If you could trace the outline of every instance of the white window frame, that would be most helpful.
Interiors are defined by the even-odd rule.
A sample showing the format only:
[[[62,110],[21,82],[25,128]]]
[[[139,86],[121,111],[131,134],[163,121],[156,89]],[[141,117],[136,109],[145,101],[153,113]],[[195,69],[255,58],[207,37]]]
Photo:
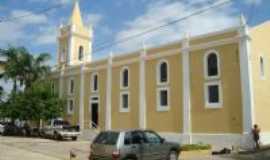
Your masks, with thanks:
[[[265,58],[264,56],[260,56],[259,59],[259,73],[260,71],[259,75],[260,73],[260,78],[261,80],[265,80],[266,76],[266,70],[265,72],[266,67],[266,63]],[[262,59],[262,64],[261,62]]]
[[[157,111],[162,112],[169,111],[170,109],[170,88],[168,87],[159,87],[158,89],[157,87],[156,96],[156,101],[157,107]],[[167,90],[167,97],[168,95],[167,99],[168,103],[167,106],[161,106],[160,102],[160,98],[161,98],[160,92],[164,90]]]
[[[220,72],[221,72],[220,66],[221,68],[220,61],[220,56],[218,51],[214,49],[213,49],[206,51],[206,52],[204,56],[204,76],[206,80],[208,80],[219,79],[221,74]],[[217,68],[218,74],[215,76],[208,76],[208,57],[211,53],[212,54],[214,53],[217,57],[217,64],[218,70]]]
[[[75,106],[75,102],[74,98],[70,98],[68,99],[67,110],[67,114],[69,115],[73,115],[74,114]],[[73,101],[73,109],[71,112],[70,107],[70,103],[68,102]]]
[[[156,77],[157,85],[161,86],[164,85],[169,85],[170,79],[170,68],[168,60],[164,59],[161,59],[156,66]],[[167,65],[167,82],[161,82],[160,80],[161,72],[160,68],[162,63],[166,63]]]
[[[84,59],[84,46],[80,45],[78,51],[78,59],[79,61],[83,61]],[[82,47],[82,55],[80,55],[81,51],[80,53],[81,49]],[[82,58],[79,57],[82,56]]]
[[[120,72],[120,89],[129,89],[130,83],[130,70],[128,66],[125,66],[124,68],[123,66]],[[124,76],[123,75],[125,70],[129,71],[128,72],[128,86],[124,86],[123,82]]]
[[[89,98],[89,111],[88,109],[89,113],[92,113],[92,104],[97,103],[99,105],[100,105],[100,96],[98,95],[91,95]],[[97,98],[99,100],[92,100],[93,98]],[[99,107],[100,107],[101,106],[99,106]]]
[[[222,85],[221,81],[210,81],[212,82],[207,82],[205,83],[204,92],[205,108],[214,109],[222,108],[223,104],[223,96]],[[208,97],[209,97],[208,88],[208,87],[212,85],[218,85],[219,93],[219,102],[217,103],[210,103]]]
[[[74,88],[76,88],[75,85],[75,79],[73,78],[69,78],[68,92],[69,95],[74,95],[74,93],[76,89]],[[73,94],[71,91],[71,81],[73,81]]]
[[[125,113],[130,111],[130,92],[128,91],[121,91],[120,94],[119,101],[120,107],[120,111],[121,113]],[[123,102],[122,97],[124,95],[127,94],[128,96],[128,108],[124,108],[123,106]]]
[[[92,93],[98,93],[99,91],[99,76],[98,72],[93,72],[91,75],[91,89]],[[97,90],[94,89],[94,77],[97,76]]]

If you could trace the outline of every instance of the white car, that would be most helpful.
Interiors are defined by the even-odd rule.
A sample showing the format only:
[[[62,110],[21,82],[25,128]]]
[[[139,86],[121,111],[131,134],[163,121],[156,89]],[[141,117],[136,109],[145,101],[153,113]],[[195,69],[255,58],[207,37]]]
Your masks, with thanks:
[[[4,130],[4,125],[0,123],[0,134],[3,134]]]

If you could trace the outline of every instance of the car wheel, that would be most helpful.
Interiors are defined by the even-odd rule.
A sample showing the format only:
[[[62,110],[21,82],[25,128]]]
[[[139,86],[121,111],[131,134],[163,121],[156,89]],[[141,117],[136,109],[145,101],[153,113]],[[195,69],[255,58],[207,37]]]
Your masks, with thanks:
[[[56,140],[62,140],[62,136],[56,133],[54,133],[53,139]]]
[[[171,150],[168,156],[168,160],[178,160],[178,155],[176,151],[172,150],[172,152]]]
[[[77,137],[72,137],[72,140],[75,141],[77,140]]]

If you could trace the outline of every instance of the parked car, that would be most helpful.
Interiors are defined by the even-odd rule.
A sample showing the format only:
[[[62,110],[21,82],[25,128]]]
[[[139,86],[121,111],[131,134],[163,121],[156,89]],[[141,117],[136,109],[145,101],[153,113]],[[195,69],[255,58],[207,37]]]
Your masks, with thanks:
[[[12,123],[8,123],[4,126],[2,135],[5,136],[23,136],[23,129],[16,125],[17,124]]]
[[[180,152],[180,144],[169,142],[159,136],[156,132],[149,130],[133,130],[131,131],[105,131],[100,133],[94,140],[90,147],[90,153],[89,160],[99,160],[103,159],[114,160],[178,160]]]
[[[75,141],[80,134],[81,134],[80,131],[79,126],[71,126],[69,122],[68,121],[60,120],[52,120],[48,123],[50,124],[44,127],[46,128],[41,129],[41,131],[40,133],[42,137],[48,138],[52,138],[56,140],[61,140],[65,139],[70,138]]]
[[[3,134],[5,125],[7,124],[3,122],[0,122],[0,134]]]

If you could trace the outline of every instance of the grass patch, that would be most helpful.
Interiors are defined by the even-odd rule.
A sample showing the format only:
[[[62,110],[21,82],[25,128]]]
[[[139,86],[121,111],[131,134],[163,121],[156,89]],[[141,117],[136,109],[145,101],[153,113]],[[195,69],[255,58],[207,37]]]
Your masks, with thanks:
[[[204,144],[201,143],[197,144],[188,144],[181,146],[181,150],[184,151],[189,151],[204,150],[211,150],[212,148],[213,147],[209,144]]]

